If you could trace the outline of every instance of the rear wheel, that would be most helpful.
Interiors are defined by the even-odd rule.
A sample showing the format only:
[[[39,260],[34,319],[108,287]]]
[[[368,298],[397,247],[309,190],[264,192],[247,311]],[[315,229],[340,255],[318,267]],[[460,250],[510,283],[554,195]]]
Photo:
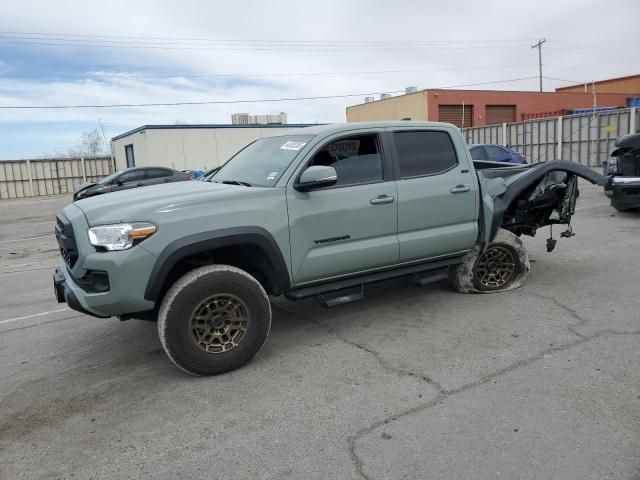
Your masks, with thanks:
[[[212,265],[196,269],[186,274],[171,287],[163,299],[158,316],[158,332],[163,348],[173,363],[186,372],[196,375],[213,375],[236,369],[251,360],[263,346],[269,333],[271,321],[271,311],[267,294],[257,280],[246,272],[235,267],[223,265]]]
[[[475,247],[464,259],[462,264],[449,268],[449,280],[455,290],[461,293],[489,293],[510,290],[521,286],[530,269],[528,256],[520,239],[509,231],[500,229],[494,240],[482,252],[480,247]]]

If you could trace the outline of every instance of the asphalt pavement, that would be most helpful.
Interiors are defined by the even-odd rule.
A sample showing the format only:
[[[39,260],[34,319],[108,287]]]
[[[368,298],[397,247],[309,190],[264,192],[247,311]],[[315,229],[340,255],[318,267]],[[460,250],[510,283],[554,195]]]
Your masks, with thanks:
[[[164,356],[153,322],[91,318],[55,302],[51,277],[59,258],[53,233],[54,215],[71,199],[67,196],[0,201],[0,479],[72,478],[343,479],[639,479],[640,470],[640,213],[616,213],[599,188],[583,184],[573,227],[576,237],[559,240],[555,252],[546,253],[547,228],[524,240],[533,268],[523,288],[506,293],[486,295],[456,295],[445,281],[419,289],[407,278],[367,287],[364,301],[326,310],[312,299],[294,303],[278,297],[272,301],[274,311],[272,333],[260,354],[246,367],[217,377],[197,378],[182,373]]]

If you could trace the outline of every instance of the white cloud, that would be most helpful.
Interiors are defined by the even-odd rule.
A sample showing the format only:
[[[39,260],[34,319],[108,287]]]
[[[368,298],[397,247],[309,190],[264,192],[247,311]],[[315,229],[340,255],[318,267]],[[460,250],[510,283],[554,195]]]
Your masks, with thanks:
[[[33,47],[24,53],[61,64],[50,73],[62,75],[66,67],[89,74],[83,79],[24,79],[0,77],[0,105],[25,105],[143,103],[290,97],[398,90],[410,85],[426,88],[537,75],[537,53],[530,49],[528,40],[544,36],[549,40],[543,49],[546,76],[582,81],[637,72],[637,63],[629,60],[638,37],[633,28],[623,27],[621,19],[640,18],[640,2],[631,1],[603,9],[600,1],[540,1],[532,3],[493,0],[448,2],[331,0],[323,2],[275,1],[210,2],[189,0],[176,1],[33,1],[3,0],[1,31],[45,32],[94,35],[181,38],[212,38],[222,40],[282,40],[370,42],[453,40],[466,42],[460,47],[474,47],[473,41],[522,39],[514,47],[488,49],[472,48],[399,51],[350,48],[298,48],[250,50],[209,49],[195,50],[165,49]],[[31,122],[95,122],[99,117],[108,125],[136,126],[147,123],[201,122],[228,123],[232,112],[271,113],[287,111],[290,122],[343,122],[345,106],[362,102],[362,98],[299,102],[147,108],[42,110],[0,110],[0,123]],[[425,69],[433,71],[358,75],[249,77],[254,74],[397,70]],[[7,53],[12,46],[3,44],[0,53],[0,75],[29,64],[27,60]],[[188,78],[188,74],[214,75],[223,73],[246,74],[247,78]],[[535,89],[538,83],[534,80],[489,88]],[[184,74],[184,78],[160,79],[134,77],[130,74]],[[155,40],[154,47],[170,47],[171,40]],[[507,68],[462,69],[502,65],[521,65]],[[565,83],[546,81],[549,86],[559,86]],[[604,37],[616,39],[610,43],[603,43]]]

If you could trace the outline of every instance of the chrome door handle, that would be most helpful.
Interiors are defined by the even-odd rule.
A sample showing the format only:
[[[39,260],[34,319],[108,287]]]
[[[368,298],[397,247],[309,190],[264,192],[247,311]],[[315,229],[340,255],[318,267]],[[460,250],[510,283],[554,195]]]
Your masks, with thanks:
[[[379,195],[379,196],[370,200],[370,204],[374,205],[378,205],[391,203],[395,200],[395,196],[385,195]]]
[[[460,193],[464,193],[470,191],[471,187],[467,185],[458,185],[450,189],[450,192],[455,194]]]

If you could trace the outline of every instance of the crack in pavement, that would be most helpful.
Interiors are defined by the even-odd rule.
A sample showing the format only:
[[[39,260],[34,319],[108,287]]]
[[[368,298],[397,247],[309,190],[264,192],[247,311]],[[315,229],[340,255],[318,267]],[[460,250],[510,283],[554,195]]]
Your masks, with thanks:
[[[428,402],[389,416],[383,420],[375,422],[369,426],[360,430],[348,440],[350,454],[355,466],[357,472],[360,477],[366,480],[370,480],[370,477],[364,472],[362,459],[358,455],[356,451],[356,442],[361,438],[383,425],[394,421],[400,418],[419,412],[424,411],[441,403],[449,397],[468,391],[487,383],[496,378],[520,368],[536,362],[551,353],[564,351],[585,343],[604,335],[640,335],[640,331],[631,331],[601,330],[589,336],[582,336],[574,341],[560,346],[556,346],[549,348],[533,357],[521,360],[506,367],[483,377],[480,380],[466,384],[456,389],[450,390],[445,390],[434,399]]]
[[[523,291],[524,294],[552,301],[554,304],[567,312],[574,318],[579,321],[572,325],[567,325],[567,330],[581,338],[586,338],[586,336],[575,329],[582,326],[583,326],[587,323],[587,319],[580,315],[576,310],[561,302],[552,296],[541,294],[540,293]]]
[[[471,390],[487,383],[496,378],[511,372],[517,369],[534,363],[553,353],[567,350],[605,335],[639,335],[640,331],[631,331],[608,329],[599,330],[591,335],[585,335],[573,330],[587,323],[587,319],[582,316],[575,310],[550,296],[531,292],[524,292],[527,294],[552,301],[556,305],[566,311],[578,322],[566,328],[579,338],[571,342],[550,347],[532,357],[528,357],[482,377],[477,381],[468,383],[458,388],[449,390],[444,389],[439,382],[429,377],[418,374],[409,370],[395,367],[386,363],[376,351],[372,349],[339,335],[333,327],[282,307],[271,305],[275,309],[322,328],[344,343],[367,353],[371,355],[385,371],[421,379],[433,386],[438,392],[437,396],[429,401],[389,416],[357,431],[355,435],[348,437],[348,449],[357,474],[365,480],[371,479],[364,471],[364,464],[357,452],[357,441],[364,436],[384,425],[409,415],[429,409],[441,403],[449,397]]]
[[[374,357],[376,361],[385,371],[401,375],[408,376],[422,380],[431,385],[440,393],[445,391],[440,383],[427,376],[416,373],[406,369],[396,367],[385,362],[378,352],[358,343],[344,337],[337,333],[336,329],[324,323],[302,315],[296,312],[294,312],[280,306],[272,305],[272,308],[312,324],[321,328],[333,335],[339,340],[344,343],[367,353]]]

